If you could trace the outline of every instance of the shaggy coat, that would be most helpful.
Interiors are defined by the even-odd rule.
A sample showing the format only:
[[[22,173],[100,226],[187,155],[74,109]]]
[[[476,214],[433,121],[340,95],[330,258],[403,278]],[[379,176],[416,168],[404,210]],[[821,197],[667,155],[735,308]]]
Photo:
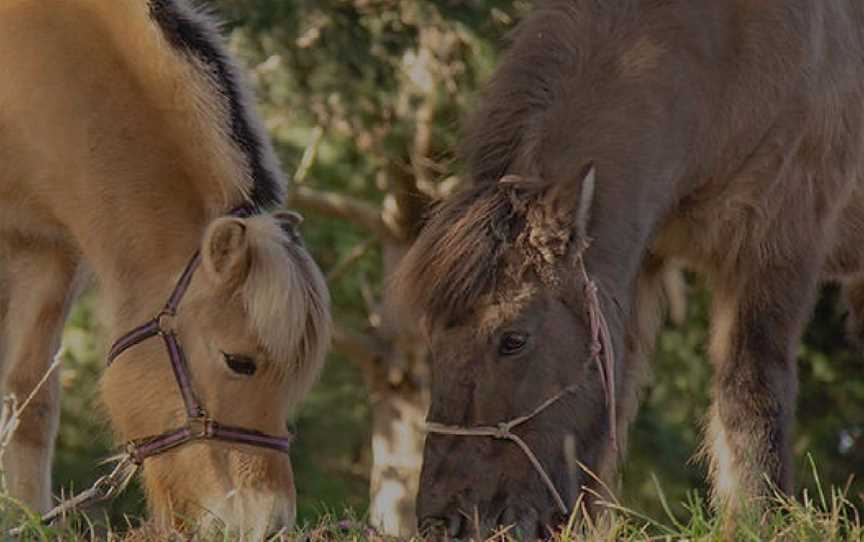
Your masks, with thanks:
[[[468,180],[464,189],[436,209],[401,270],[398,286],[410,306],[429,323],[434,356],[431,421],[464,426],[490,424],[524,414],[568,385],[579,384],[584,390],[525,426],[523,435],[572,505],[590,479],[576,461],[609,478],[616,462],[606,438],[613,429],[622,440],[636,411],[637,395],[658,326],[662,270],[673,259],[707,274],[713,289],[711,359],[716,371],[706,446],[717,506],[734,509],[751,497],[770,493],[769,482],[788,492],[792,487],[789,443],[796,396],[795,352],[821,279],[837,279],[854,284],[864,275],[864,6],[860,1],[644,0],[543,0],[517,27],[509,47],[468,124],[463,145]],[[460,511],[486,525],[519,523],[532,535],[543,524],[554,524],[550,496],[521,451],[509,443],[432,434],[427,440],[418,509],[423,526],[444,526],[455,537],[469,528]],[[590,208],[585,258],[613,334],[619,405],[617,428],[608,428],[600,381],[587,366],[585,302],[573,264],[579,206]],[[592,201],[580,201],[580,186],[588,163],[596,167],[596,192]],[[860,295],[851,297],[855,316],[863,310]]]

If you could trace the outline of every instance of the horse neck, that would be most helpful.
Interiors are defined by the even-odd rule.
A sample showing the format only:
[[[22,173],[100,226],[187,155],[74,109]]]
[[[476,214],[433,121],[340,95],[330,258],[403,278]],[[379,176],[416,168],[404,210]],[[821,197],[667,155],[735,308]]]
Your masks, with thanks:
[[[207,224],[222,212],[208,211],[204,200],[196,204],[186,203],[168,190],[157,208],[139,206],[132,202],[121,211],[113,213],[105,228],[90,235],[82,244],[85,256],[96,275],[108,302],[110,326],[114,335],[142,323],[156,314],[168,299],[181,273],[200,245]]]
[[[214,82],[210,66],[171,44],[171,34],[153,21],[150,10],[156,2],[87,0],[67,2],[4,2],[0,19],[0,47],[16,53],[6,56],[9,74],[0,87],[0,103],[18,104],[3,115],[2,141],[16,157],[0,168],[0,183],[24,183],[19,214],[54,237],[75,246],[99,280],[111,308],[108,315],[112,327],[126,328],[152,316],[169,294],[178,275],[197,247],[208,222],[242,201],[241,191],[251,191],[252,161],[230,136],[232,122],[246,113],[228,110],[223,88]],[[261,148],[261,155],[270,155],[270,148]]]

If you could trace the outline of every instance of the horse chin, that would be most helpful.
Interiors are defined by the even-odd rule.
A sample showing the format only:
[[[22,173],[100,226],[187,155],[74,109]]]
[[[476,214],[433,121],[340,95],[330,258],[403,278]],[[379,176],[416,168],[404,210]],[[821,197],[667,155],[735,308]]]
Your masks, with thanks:
[[[273,534],[291,529],[294,525],[296,517],[296,508],[294,500],[286,496],[254,489],[231,490],[228,494],[213,497],[202,501],[201,505],[203,512],[198,522],[198,528],[205,532],[212,532],[220,535],[227,534],[239,540],[262,540]]]

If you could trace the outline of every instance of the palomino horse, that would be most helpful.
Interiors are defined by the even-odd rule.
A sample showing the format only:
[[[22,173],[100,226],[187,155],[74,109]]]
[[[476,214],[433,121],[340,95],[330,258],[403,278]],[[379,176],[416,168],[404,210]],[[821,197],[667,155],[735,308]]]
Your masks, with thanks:
[[[214,515],[230,527],[260,535],[293,523],[295,499],[292,472],[287,454],[289,409],[303,398],[321,369],[330,334],[329,301],[324,280],[295,233],[296,215],[263,212],[281,202],[283,182],[273,150],[257,121],[246,88],[220,43],[213,24],[180,0],[5,0],[0,8],[0,62],[5,74],[0,83],[0,321],[4,393],[26,397],[49,366],[70,304],[85,273],[95,275],[105,294],[110,335],[124,338],[115,347],[101,385],[102,399],[119,440],[133,443],[131,458],[143,463],[143,482],[156,523],[170,527],[176,517],[205,520]],[[56,371],[26,411],[5,458],[10,493],[41,512],[51,505],[49,473],[58,418],[58,380]]]
[[[858,0],[815,2],[800,0],[733,1],[697,0],[643,1],[545,0],[516,28],[511,45],[470,122],[464,148],[470,183],[438,208],[405,261],[397,285],[428,324],[433,353],[431,403],[418,510],[421,526],[441,526],[453,536],[463,535],[476,516],[485,527],[517,523],[530,535],[556,524],[572,508],[584,486],[596,486],[581,464],[610,482],[631,420],[658,326],[659,273],[668,259],[681,259],[708,275],[713,287],[712,330],[709,355],[716,372],[706,440],[715,505],[734,519],[742,503],[769,493],[771,485],[792,490],[789,444],[796,395],[795,351],[822,278],[854,281],[864,269],[864,4]]]

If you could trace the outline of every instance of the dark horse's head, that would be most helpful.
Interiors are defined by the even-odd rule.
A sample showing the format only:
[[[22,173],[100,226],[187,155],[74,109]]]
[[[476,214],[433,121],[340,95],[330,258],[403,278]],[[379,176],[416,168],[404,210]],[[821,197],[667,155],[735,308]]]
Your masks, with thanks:
[[[495,183],[476,184],[449,200],[434,213],[403,265],[397,284],[400,292],[427,324],[433,356],[429,436],[426,441],[418,507],[421,530],[443,529],[451,536],[461,537],[480,529],[516,524],[524,536],[546,535],[574,505],[582,488],[595,483],[583,467],[602,474],[615,447],[610,428],[614,403],[605,390],[614,386],[612,349],[592,280],[592,259],[586,230],[594,183],[593,167],[564,185],[508,176]],[[501,434],[500,423],[528,416],[510,430],[524,445]]]

